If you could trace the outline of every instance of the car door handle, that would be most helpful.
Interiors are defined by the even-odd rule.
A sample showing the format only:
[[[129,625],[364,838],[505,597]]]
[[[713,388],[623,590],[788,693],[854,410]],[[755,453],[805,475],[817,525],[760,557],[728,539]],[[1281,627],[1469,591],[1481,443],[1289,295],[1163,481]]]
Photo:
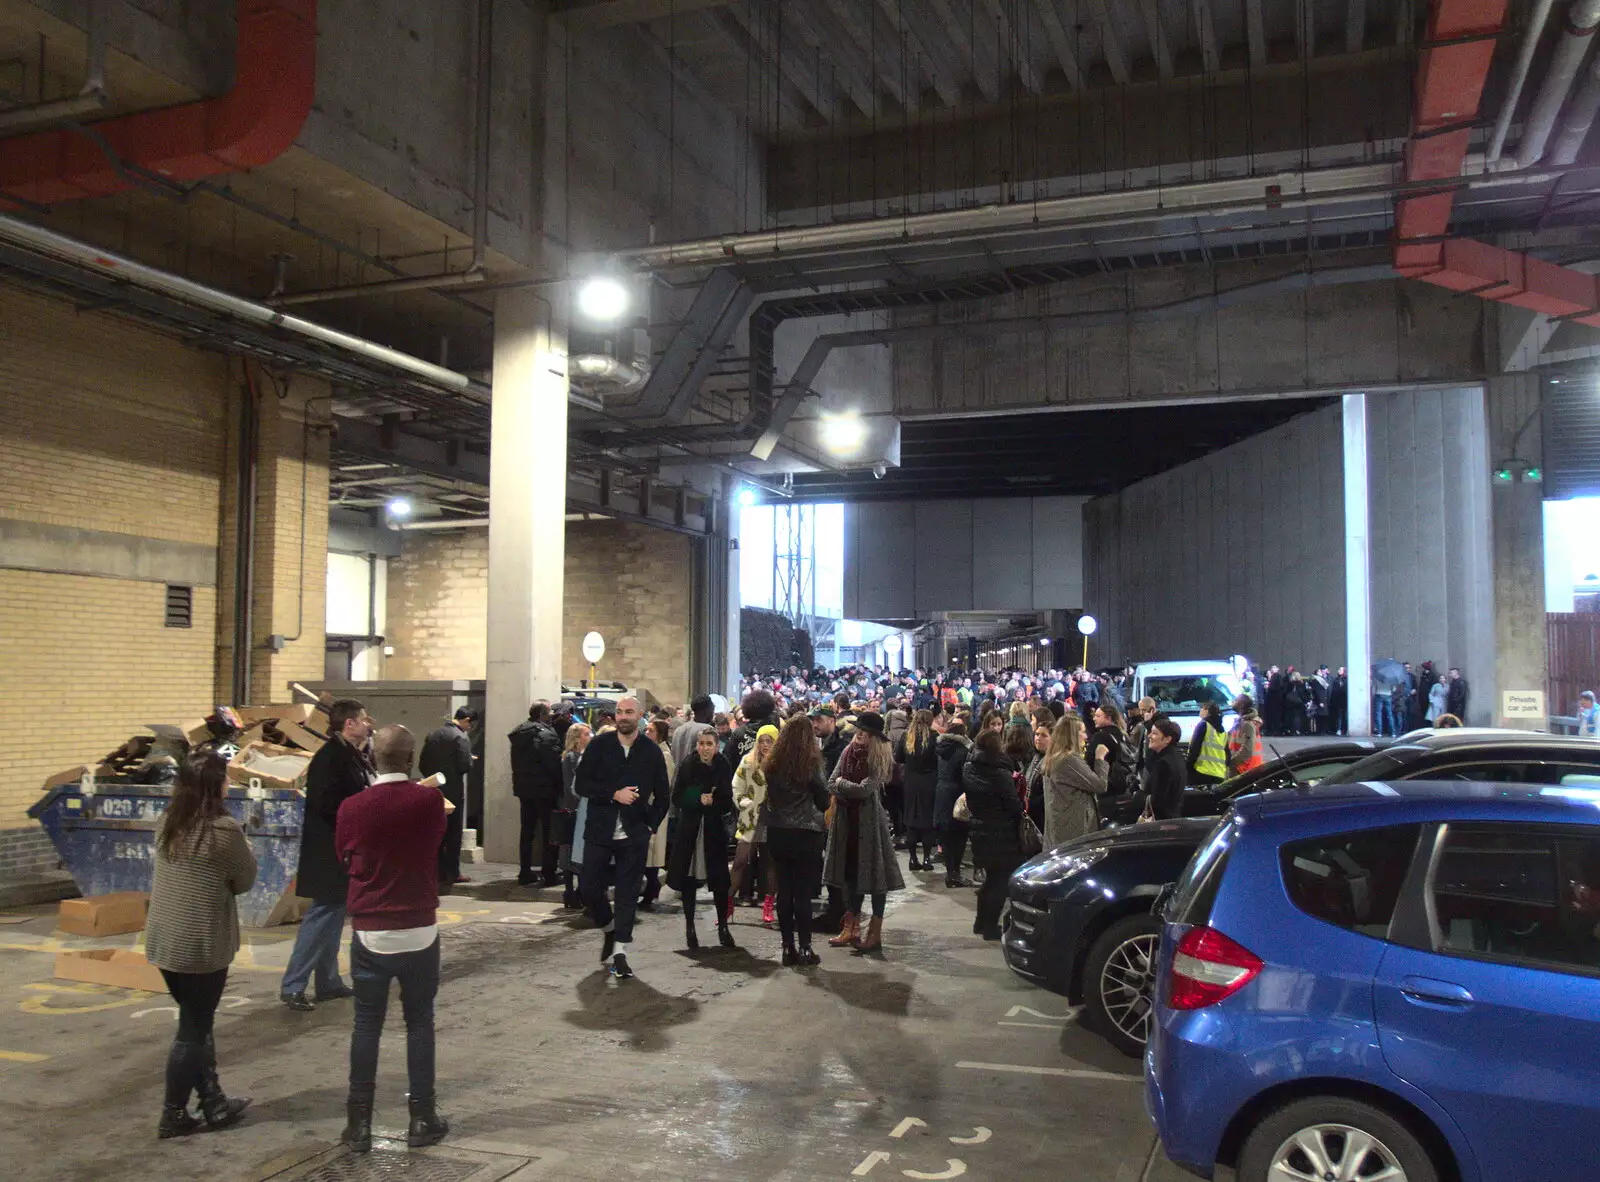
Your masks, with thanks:
[[[1408,1000],[1419,1004],[1449,1008],[1465,1008],[1470,1006],[1474,1000],[1469,990],[1455,983],[1419,976],[1406,976],[1401,979],[1400,991]]]

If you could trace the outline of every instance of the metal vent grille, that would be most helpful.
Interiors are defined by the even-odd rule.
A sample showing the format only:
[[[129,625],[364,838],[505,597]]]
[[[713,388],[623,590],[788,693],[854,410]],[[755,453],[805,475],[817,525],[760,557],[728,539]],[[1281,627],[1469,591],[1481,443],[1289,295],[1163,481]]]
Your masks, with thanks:
[[[407,1182],[463,1182],[483,1170],[483,1162],[456,1160],[437,1156],[376,1148],[368,1154],[345,1154],[336,1157],[297,1177],[297,1182],[379,1182],[392,1179],[403,1179]]]
[[[1590,373],[1564,374],[1560,384],[1546,383],[1542,392],[1544,464],[1544,496],[1549,499],[1600,496],[1600,391]]]
[[[166,586],[165,601],[165,626],[171,628],[192,628],[193,602],[193,588],[188,585],[174,585],[170,584]]]

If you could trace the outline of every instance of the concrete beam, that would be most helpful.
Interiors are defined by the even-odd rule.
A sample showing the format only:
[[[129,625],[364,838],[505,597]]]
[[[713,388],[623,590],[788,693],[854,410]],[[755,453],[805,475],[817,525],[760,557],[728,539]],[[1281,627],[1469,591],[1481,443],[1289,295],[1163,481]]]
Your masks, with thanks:
[[[1030,94],[1040,94],[1042,87],[1042,82],[1031,61],[1027,59],[1024,51],[1029,39],[1012,28],[1010,14],[999,0],[984,0],[984,5],[994,23],[998,44],[1004,43],[1013,47],[1011,62],[1019,80]],[[999,58],[999,65],[1003,68],[1005,58]]]
[[[971,0],[967,13],[968,19],[959,18],[952,6],[951,0],[927,0],[934,14],[956,44],[966,40],[973,54],[972,70],[976,87],[987,102],[994,103],[999,99],[1000,66],[994,41],[981,31],[981,23],[977,18],[976,0]]]
[[[1348,730],[1349,735],[1371,735],[1372,718],[1371,666],[1372,662],[1368,435],[1366,394],[1346,394],[1342,400],[1346,646]]]
[[[784,18],[791,22],[802,39],[828,61],[838,85],[862,113],[869,116],[877,114],[880,108],[874,75],[865,65],[865,59],[855,54],[853,45],[842,45],[826,34],[820,24],[805,5],[792,3],[784,8]]]
[[[1191,11],[1202,56],[1204,73],[1215,74],[1220,70],[1220,53],[1209,0],[1190,0]],[[1259,0],[1248,0],[1259,20]]]
[[[1171,51],[1160,16],[1160,0],[1141,0],[1144,22],[1158,70],[1158,75],[1162,81],[1170,81],[1174,75],[1174,70]]]
[[[869,76],[875,75],[904,110],[913,111],[918,107],[920,98],[915,80],[908,87],[901,75],[900,64],[886,49],[870,8],[863,19],[854,0],[824,0],[828,7],[866,63]]]
[[[1346,27],[1345,52],[1356,53],[1363,51],[1366,19],[1366,0],[1348,0]]]
[[[1053,0],[1040,0],[1038,8],[1047,38],[1067,80],[1073,89],[1080,90],[1085,86],[1080,64],[1077,58],[1076,50]]]
[[[907,50],[921,58],[927,65],[929,77],[942,102],[952,108],[960,105],[962,97],[958,68],[947,51],[948,43],[932,34],[925,40],[919,32],[917,21],[904,19],[904,0],[878,0],[879,8],[890,21],[892,27],[899,29],[904,37]]]
[[[1262,6],[1262,0],[1245,0],[1247,35],[1249,59],[1252,69],[1259,69],[1267,64],[1267,47]]]
[[[620,25],[642,23],[685,14],[728,6],[730,0],[566,0],[551,15],[564,22],[573,33],[591,32]]]
[[[1130,78],[1128,58],[1119,33],[1116,28],[1107,0],[1089,0],[1102,35],[1102,46],[1106,63],[1116,83],[1120,85],[1126,85]]]
[[[171,541],[116,532],[74,528],[0,518],[0,568],[147,582],[216,587],[218,547]]]

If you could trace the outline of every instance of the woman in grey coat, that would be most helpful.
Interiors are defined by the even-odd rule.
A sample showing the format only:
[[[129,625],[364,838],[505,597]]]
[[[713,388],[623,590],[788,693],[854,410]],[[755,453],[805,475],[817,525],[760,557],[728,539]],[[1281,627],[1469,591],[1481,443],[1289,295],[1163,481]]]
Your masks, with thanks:
[[[830,947],[852,946],[864,952],[881,948],[882,921],[887,892],[905,888],[881,794],[893,773],[893,758],[881,715],[865,710],[856,717],[854,738],[842,755],[828,787],[834,798],[824,874],[824,883],[845,890],[849,900],[839,935],[830,941]],[[860,935],[860,914],[869,895],[874,911],[865,938]]]
[[[155,837],[155,871],[146,926],[146,957],[160,969],[180,1016],[166,1067],[164,1104],[157,1136],[162,1139],[184,1136],[201,1125],[188,1111],[189,1095],[198,1092],[201,1117],[210,1129],[232,1125],[249,1104],[249,1098],[228,1098],[219,1083],[212,1032],[214,1019],[240,939],[236,896],[248,891],[256,880],[257,864],[243,830],[226,806],[226,760],[214,752],[190,754],[182,765]]]
[[[1085,733],[1081,718],[1068,712],[1052,730],[1049,748],[1043,760],[1044,812],[1044,848],[1048,851],[1063,843],[1097,830],[1100,825],[1098,797],[1105,792],[1108,772],[1105,760],[1099,760],[1093,768],[1082,755]]]

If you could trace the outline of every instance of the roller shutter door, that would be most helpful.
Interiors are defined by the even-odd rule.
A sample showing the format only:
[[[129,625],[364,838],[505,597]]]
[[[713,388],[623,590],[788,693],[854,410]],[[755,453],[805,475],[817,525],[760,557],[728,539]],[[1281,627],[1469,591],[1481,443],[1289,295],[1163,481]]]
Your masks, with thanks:
[[[1545,497],[1552,499],[1600,496],[1600,383],[1590,377],[1586,380],[1565,380],[1559,385],[1545,384],[1543,390],[1543,444]]]

